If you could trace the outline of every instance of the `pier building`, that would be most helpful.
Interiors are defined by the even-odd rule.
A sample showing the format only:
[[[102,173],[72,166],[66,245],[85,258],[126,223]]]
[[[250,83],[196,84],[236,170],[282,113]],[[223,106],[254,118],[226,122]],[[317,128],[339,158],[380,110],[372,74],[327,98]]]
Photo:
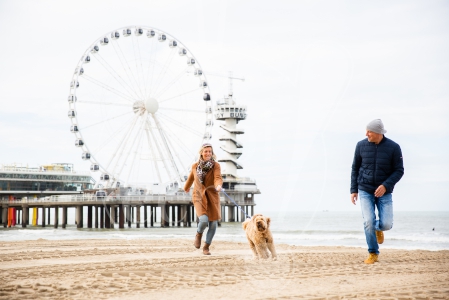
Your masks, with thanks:
[[[35,168],[14,164],[0,166],[0,199],[3,199],[12,197],[16,198],[31,197],[37,198],[50,195],[77,194],[81,194],[84,190],[92,188],[94,182],[89,172],[84,172],[74,171],[73,164],[63,163],[56,163],[48,165],[43,165]]]

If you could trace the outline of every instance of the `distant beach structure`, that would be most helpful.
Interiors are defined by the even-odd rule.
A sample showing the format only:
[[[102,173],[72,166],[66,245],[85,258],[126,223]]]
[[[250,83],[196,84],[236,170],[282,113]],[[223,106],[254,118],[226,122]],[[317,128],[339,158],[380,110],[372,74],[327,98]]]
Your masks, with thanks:
[[[224,153],[224,157],[219,157],[218,161],[222,164],[223,187],[232,200],[228,199],[226,199],[223,208],[222,216],[227,215],[228,221],[239,221],[243,222],[246,219],[245,214],[250,216],[254,215],[254,207],[256,204],[254,196],[261,193],[257,186],[256,181],[247,177],[239,177],[236,171],[244,168],[237,159],[243,154],[243,144],[237,139],[237,135],[242,135],[245,133],[243,129],[237,128],[237,124],[241,121],[245,120],[247,116],[247,105],[237,104],[233,97],[232,80],[244,80],[241,78],[235,78],[230,71],[228,76],[229,84],[229,90],[227,95],[222,99],[218,100],[214,112],[216,120],[225,121],[220,126],[223,134],[218,139],[223,142],[220,147]],[[233,200],[243,209],[241,210],[234,205]]]

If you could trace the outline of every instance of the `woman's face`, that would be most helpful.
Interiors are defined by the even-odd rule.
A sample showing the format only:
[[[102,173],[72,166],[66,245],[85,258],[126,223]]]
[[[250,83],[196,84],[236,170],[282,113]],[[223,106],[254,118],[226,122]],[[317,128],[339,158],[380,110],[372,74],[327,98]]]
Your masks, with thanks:
[[[211,147],[207,147],[203,149],[202,153],[202,157],[204,161],[209,161],[211,159],[212,155],[212,149]]]

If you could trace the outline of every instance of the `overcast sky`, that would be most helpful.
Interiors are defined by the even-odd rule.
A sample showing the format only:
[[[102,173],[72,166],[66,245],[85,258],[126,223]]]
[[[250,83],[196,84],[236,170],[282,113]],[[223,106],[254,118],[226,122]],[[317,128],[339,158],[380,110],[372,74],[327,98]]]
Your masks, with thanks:
[[[388,131],[386,136],[400,144],[404,155],[405,176],[396,186],[393,197],[396,210],[449,210],[449,50],[449,1],[142,1],[16,1],[0,0],[0,164],[20,163],[31,166],[59,162],[74,163],[76,170],[88,170],[89,164],[81,160],[79,149],[74,146],[74,136],[69,132],[70,122],[67,117],[69,86],[73,72],[81,56],[94,41],[108,32],[127,25],[153,26],[175,36],[190,49],[206,71],[221,74],[233,71],[234,75],[245,78],[244,82],[234,81],[234,94],[237,102],[248,106],[248,118],[239,124],[247,132],[239,138],[245,146],[240,161],[245,168],[238,174],[255,178],[262,194],[256,196],[257,211],[280,210],[360,210],[350,203],[349,192],[351,164],[356,143],[364,138],[366,124],[373,119],[381,117]],[[210,77],[211,92],[215,99],[227,93],[226,77]]]

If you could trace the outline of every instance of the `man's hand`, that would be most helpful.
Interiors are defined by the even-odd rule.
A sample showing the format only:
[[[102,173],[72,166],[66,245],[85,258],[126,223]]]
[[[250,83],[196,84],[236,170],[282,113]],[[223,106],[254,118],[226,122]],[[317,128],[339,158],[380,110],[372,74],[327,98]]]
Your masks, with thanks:
[[[386,188],[382,185],[380,185],[376,190],[374,194],[375,197],[381,197],[385,194],[386,190]]]
[[[351,198],[351,202],[355,205],[356,205],[356,202],[358,198],[358,193],[352,193],[350,197]]]

